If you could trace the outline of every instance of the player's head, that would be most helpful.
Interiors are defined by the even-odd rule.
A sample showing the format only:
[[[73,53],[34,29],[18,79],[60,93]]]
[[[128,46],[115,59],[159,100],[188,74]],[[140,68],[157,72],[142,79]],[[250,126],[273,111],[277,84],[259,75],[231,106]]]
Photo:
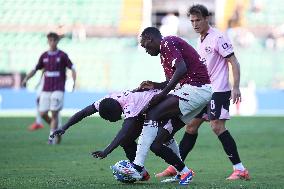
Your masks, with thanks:
[[[157,28],[153,27],[148,27],[142,32],[141,36],[140,43],[143,48],[145,48],[146,52],[152,56],[157,56],[160,52],[160,45],[162,38],[162,36],[160,32]]]
[[[122,108],[118,101],[113,99],[114,98],[106,98],[102,100],[99,105],[99,114],[102,118],[111,122],[115,122],[121,119],[122,109]]]
[[[192,26],[196,33],[203,34],[207,32],[209,28],[209,18],[210,14],[207,8],[204,6],[200,4],[196,4],[196,5],[191,6],[188,11],[187,15],[189,18],[191,22]]]
[[[57,45],[59,41],[59,35],[57,33],[51,32],[47,34],[48,43],[50,47],[50,50],[55,50],[57,49]]]

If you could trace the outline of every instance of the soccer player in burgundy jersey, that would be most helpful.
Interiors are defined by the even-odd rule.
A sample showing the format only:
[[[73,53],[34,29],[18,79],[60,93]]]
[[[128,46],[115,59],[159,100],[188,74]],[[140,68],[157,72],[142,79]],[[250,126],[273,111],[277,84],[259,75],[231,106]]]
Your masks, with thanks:
[[[44,82],[42,91],[40,95],[39,104],[39,110],[42,117],[50,126],[50,133],[53,133],[57,129],[58,125],[58,115],[59,111],[63,108],[63,104],[65,87],[66,75],[66,68],[72,69],[72,76],[74,83],[73,88],[74,90],[76,78],[76,72],[73,64],[66,53],[58,49],[57,45],[59,41],[59,37],[58,34],[51,32],[47,36],[49,46],[49,50],[45,52],[41,55],[37,64],[33,70],[23,79],[22,85],[26,85],[27,81],[32,77],[33,77],[38,70],[43,70],[44,78]],[[53,139],[49,137],[48,142],[50,144],[56,144],[60,142],[60,138]],[[47,116],[49,111],[51,111],[51,117]]]
[[[186,131],[179,145],[181,157],[183,161],[194,146],[198,135],[198,129],[206,119],[210,119],[211,128],[218,137],[229,159],[233,165],[233,173],[227,178],[228,180],[245,179],[249,179],[249,174],[247,169],[243,165],[240,159],[235,141],[225,126],[226,120],[230,120],[229,111],[230,99],[232,99],[233,103],[237,103],[241,101],[241,93],[239,88],[240,78],[240,65],[234,53],[232,44],[226,35],[209,25],[209,12],[205,6],[197,4],[189,8],[188,15],[195,32],[200,34],[197,46],[197,50],[201,57],[201,60],[206,64],[212,85],[213,94],[210,102],[186,127]],[[177,172],[170,166],[164,171],[156,175],[159,177],[174,175]],[[231,89],[229,81],[229,63],[231,64],[233,77],[233,85]]]
[[[146,52],[152,56],[156,56],[160,54],[161,63],[163,67],[166,78],[165,82],[160,83],[149,81],[142,82],[139,88],[162,89],[160,93],[154,96],[144,110],[146,114],[146,119],[143,126],[142,132],[138,140],[136,155],[133,166],[129,168],[130,174],[124,173],[133,178],[139,178],[138,174],[143,168],[149,147],[155,154],[163,159],[168,163],[174,166],[181,176],[179,184],[184,185],[190,184],[193,174],[181,160],[180,157],[164,144],[165,139],[171,136],[171,131],[164,128],[159,122],[161,120],[178,120],[171,126],[181,128],[187,123],[204,108],[211,98],[211,86],[209,77],[207,71],[206,66],[200,61],[199,56],[195,49],[179,37],[173,36],[163,37],[158,29],[154,27],[148,27],[141,33],[141,46],[145,48]]]

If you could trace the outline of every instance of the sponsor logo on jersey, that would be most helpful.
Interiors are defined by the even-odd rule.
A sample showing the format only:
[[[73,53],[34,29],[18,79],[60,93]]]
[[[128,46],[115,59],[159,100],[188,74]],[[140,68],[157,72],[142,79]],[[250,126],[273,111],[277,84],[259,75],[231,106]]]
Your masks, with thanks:
[[[205,47],[205,52],[209,54],[210,53],[212,53],[212,49],[209,45],[208,47]]]
[[[45,74],[46,77],[59,77],[60,76],[60,72],[58,71],[46,71]]]
[[[47,58],[43,58],[43,63],[48,63],[49,59]]]

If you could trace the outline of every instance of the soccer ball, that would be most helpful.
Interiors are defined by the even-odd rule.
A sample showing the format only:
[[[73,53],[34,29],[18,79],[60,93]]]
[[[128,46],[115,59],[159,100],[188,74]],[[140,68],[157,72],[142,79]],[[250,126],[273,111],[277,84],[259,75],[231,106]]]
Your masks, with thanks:
[[[137,181],[135,178],[130,177],[130,176],[123,173],[124,172],[123,169],[131,167],[131,162],[128,160],[122,160],[118,161],[115,165],[111,166],[112,172],[113,170],[113,175],[116,180],[123,183],[133,183]]]

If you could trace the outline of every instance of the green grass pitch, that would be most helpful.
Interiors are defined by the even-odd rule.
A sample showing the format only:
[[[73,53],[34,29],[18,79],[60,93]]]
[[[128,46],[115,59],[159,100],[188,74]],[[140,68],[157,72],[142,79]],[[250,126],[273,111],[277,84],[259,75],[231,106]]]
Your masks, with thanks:
[[[153,175],[167,166],[163,161],[150,152],[146,162],[146,166],[151,175],[150,182],[139,182],[132,184],[123,184],[114,180],[109,166],[122,159],[126,159],[121,148],[117,149],[105,159],[101,160],[95,159],[91,157],[90,152],[102,149],[111,141],[120,127],[121,122],[115,123],[109,123],[99,118],[91,117],[84,120],[69,129],[65,134],[61,144],[56,146],[47,145],[47,138],[49,131],[46,125],[44,129],[38,131],[32,132],[27,131],[27,127],[35,118],[10,118],[0,117],[0,188],[113,188],[185,188],[174,183],[169,184],[161,183]],[[186,161],[186,164],[196,172],[193,182],[187,187],[192,188],[284,188],[284,117],[234,117],[226,124],[236,141],[242,161],[249,170],[252,178],[250,181],[236,181],[232,182],[224,180],[232,172],[232,167],[224,152],[220,143],[216,138],[208,124],[204,124],[199,131],[199,137],[195,147]],[[180,141],[183,131],[180,131],[175,138]]]

